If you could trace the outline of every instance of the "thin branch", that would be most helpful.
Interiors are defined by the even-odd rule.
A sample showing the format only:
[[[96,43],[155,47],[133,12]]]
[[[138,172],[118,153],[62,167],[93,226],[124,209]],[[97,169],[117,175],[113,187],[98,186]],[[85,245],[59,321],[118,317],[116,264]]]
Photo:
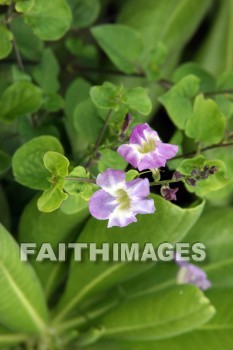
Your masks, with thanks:
[[[105,121],[99,135],[98,139],[97,139],[93,149],[92,154],[89,159],[86,165],[86,167],[88,170],[91,165],[92,161],[96,154],[100,146],[105,133],[107,128],[110,117],[112,113],[112,109],[109,109],[108,113],[107,113]]]
[[[14,37],[13,38],[13,46],[17,62],[17,64],[20,70],[23,72],[25,71],[23,63],[20,52],[18,48],[17,43]],[[12,31],[12,27],[11,25],[13,9],[13,3],[11,2],[10,6],[8,8],[7,15],[6,13],[6,18],[7,28],[11,31]]]
[[[204,148],[200,149],[200,153],[208,151],[213,149],[222,148],[233,146],[233,142],[228,142],[230,143],[222,143],[215,145],[208,146]],[[177,159],[183,158],[196,155],[196,151],[194,151],[184,154],[179,155],[173,158],[172,159],[172,160]]]

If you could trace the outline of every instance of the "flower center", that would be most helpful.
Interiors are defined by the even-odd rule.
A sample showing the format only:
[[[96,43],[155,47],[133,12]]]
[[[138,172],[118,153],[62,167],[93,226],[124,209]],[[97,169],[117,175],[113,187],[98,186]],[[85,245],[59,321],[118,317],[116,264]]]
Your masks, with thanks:
[[[154,139],[149,138],[149,139],[141,144],[143,145],[138,147],[138,151],[141,153],[151,153],[149,152],[154,151],[156,146],[155,141]]]
[[[130,205],[130,199],[126,191],[125,191],[121,189],[119,189],[119,191],[118,189],[116,193],[117,195],[117,202],[119,205],[119,209],[124,210],[125,210],[129,209]]]

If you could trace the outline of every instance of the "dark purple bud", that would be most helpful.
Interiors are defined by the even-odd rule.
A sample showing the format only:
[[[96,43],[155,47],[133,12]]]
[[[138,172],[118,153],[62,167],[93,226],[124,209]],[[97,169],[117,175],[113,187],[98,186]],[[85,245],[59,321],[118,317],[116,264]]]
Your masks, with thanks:
[[[183,178],[183,176],[179,171],[175,171],[173,174],[173,180],[178,181],[182,178]]]
[[[127,131],[132,120],[132,118],[130,114],[128,113],[127,113],[124,119],[124,121],[121,129],[121,133],[123,133],[123,134]]]
[[[209,169],[209,174],[212,175],[218,171],[217,167],[215,166],[211,166]]]
[[[101,152],[98,151],[96,154],[96,160],[100,160],[102,156]]]
[[[188,185],[195,187],[197,184],[197,180],[195,179],[190,178],[186,178],[185,181]]]
[[[207,172],[209,171],[209,166],[205,165],[204,167],[204,171]]]
[[[122,132],[121,132],[118,138],[119,141],[121,142],[126,140],[126,134]]]
[[[198,170],[195,168],[194,168],[191,173],[192,176],[197,176],[198,174]]]
[[[163,186],[160,191],[162,196],[163,196],[163,198],[169,201],[175,201],[177,200],[176,193],[178,192],[178,188],[176,188],[172,189],[166,186]]]
[[[203,180],[208,178],[209,176],[209,171],[201,171],[200,174],[200,179],[202,179]]]

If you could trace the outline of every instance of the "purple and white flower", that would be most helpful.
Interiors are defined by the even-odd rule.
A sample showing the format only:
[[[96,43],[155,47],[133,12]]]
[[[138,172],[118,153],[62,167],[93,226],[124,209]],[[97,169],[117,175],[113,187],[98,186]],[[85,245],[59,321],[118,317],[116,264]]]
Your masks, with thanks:
[[[211,283],[208,279],[206,273],[200,268],[195,265],[183,260],[178,256],[180,255],[176,255],[175,260],[175,261],[180,268],[177,275],[177,283],[180,284],[193,284],[200,288],[202,290],[206,290],[210,288],[211,287]]]
[[[165,166],[167,160],[173,158],[176,154],[178,150],[178,146],[162,142],[159,137],[156,131],[152,130],[147,123],[143,124],[140,124],[134,127],[131,134],[129,144],[124,144],[119,147],[117,151],[121,156],[125,158],[127,162],[140,171],[147,169],[152,169],[161,167]]]
[[[148,179],[143,179],[139,178],[128,182],[126,182],[126,175],[124,171],[109,169],[98,175],[96,181],[97,185],[102,188],[93,194],[89,202],[89,209],[92,216],[100,220],[108,220],[108,227],[118,226],[123,227],[137,221],[136,214],[150,214],[155,212],[155,208],[153,199],[148,199],[150,192],[150,187]]]

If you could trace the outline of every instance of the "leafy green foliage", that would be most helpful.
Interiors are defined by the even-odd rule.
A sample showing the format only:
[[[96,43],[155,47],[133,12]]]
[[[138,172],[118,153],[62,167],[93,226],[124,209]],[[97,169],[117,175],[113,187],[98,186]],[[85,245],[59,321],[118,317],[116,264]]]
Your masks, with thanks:
[[[94,37],[97,41],[100,46],[106,53],[115,65],[121,70],[126,73],[132,73],[138,70],[138,60],[141,53],[142,47],[142,43],[140,35],[136,31],[129,27],[122,25],[117,24],[113,25],[106,24],[101,26],[93,27],[91,31]]]
[[[1,111],[0,114],[0,118],[8,122],[12,121],[18,117],[32,113],[37,111],[40,107],[42,103],[42,94],[40,89],[36,86],[30,82],[26,81],[21,81],[13,84],[5,90],[0,99],[0,107]]]
[[[205,99],[202,95],[196,97],[194,104],[193,110],[193,114],[189,120],[188,120],[185,132],[190,137],[194,138],[196,141],[205,143],[206,144],[216,144],[222,140],[224,136],[225,124],[225,119],[215,102],[209,99]]]
[[[73,16],[73,18],[72,27],[77,28],[84,28],[90,26],[97,18],[99,14],[100,10],[100,5],[99,0],[68,0],[68,5],[69,3]]]
[[[59,141],[55,138],[51,136],[41,136],[31,140],[19,148],[15,153],[13,157],[12,162],[13,172],[16,180],[23,185],[35,189],[41,190],[45,190],[49,189],[49,185],[48,178],[50,175],[49,171],[45,167],[43,162],[43,158],[46,152],[51,151],[63,153],[63,148]]]
[[[4,58],[8,56],[12,49],[12,43],[13,37],[12,33],[5,27],[6,26],[0,25],[0,59]]]
[[[56,40],[62,37],[69,28],[71,23],[71,12],[67,3],[63,0],[55,0],[49,3],[45,0],[35,0],[34,2],[25,8],[24,6],[17,9],[19,12],[23,12],[25,23],[31,27],[33,31],[40,39],[45,40]]]
[[[0,229],[0,263],[0,278],[1,282],[0,299],[0,315],[1,324],[5,325],[8,328],[13,330],[31,333],[41,333],[45,331],[46,325],[48,318],[47,309],[41,287],[36,275],[30,265],[24,263],[19,261],[19,248],[17,244],[1,224]]]
[[[166,93],[159,98],[160,102],[164,105],[171,119],[176,126],[180,129],[185,129],[186,123],[191,117],[193,113],[192,106],[192,98],[198,93],[200,81],[197,77],[192,75],[189,75],[181,79],[177,84],[176,84]]]

